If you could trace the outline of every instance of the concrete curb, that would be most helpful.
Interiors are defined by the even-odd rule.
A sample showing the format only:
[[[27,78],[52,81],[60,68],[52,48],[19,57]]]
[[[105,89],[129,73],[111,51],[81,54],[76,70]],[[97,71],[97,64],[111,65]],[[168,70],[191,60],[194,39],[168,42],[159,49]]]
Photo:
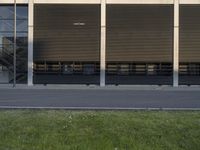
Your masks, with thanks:
[[[200,108],[136,108],[132,107],[128,108],[124,107],[32,107],[26,106],[28,107],[24,106],[24,107],[19,106],[21,107],[15,106],[0,106],[0,110],[7,109],[31,109],[38,110],[42,109],[47,110],[86,110],[84,111],[91,110],[106,110],[104,111],[109,110],[125,110],[142,111],[200,111]]]
[[[160,86],[154,85],[122,85],[116,86],[112,85],[108,85],[104,87],[101,87],[97,85],[88,85],[90,86],[84,85],[56,85],[58,84],[52,85],[40,85],[28,86],[24,84],[20,84],[13,88],[12,84],[0,84],[0,89],[8,89],[12,90],[21,89],[25,90],[27,89],[40,90],[44,89],[47,90],[47,89],[51,90],[55,89],[53,90],[152,90],[175,91],[200,91],[200,86],[184,86],[174,87],[167,85]]]

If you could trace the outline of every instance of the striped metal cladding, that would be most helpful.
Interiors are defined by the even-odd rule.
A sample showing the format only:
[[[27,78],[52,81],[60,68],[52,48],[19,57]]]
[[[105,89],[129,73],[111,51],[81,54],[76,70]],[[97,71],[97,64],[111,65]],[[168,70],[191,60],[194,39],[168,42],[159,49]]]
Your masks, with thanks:
[[[180,5],[180,62],[183,63],[189,62],[191,63],[195,62],[199,63],[200,61],[200,5]]]
[[[107,5],[107,44],[106,55],[107,61],[122,61],[145,62],[172,62],[173,42],[173,5]]]
[[[173,69],[172,65],[173,61],[173,12],[173,5],[107,5],[107,40],[106,59],[107,63],[106,74],[106,83],[109,84],[172,84],[172,73]]]
[[[57,5],[39,4],[34,5],[34,78],[33,76],[34,83],[45,84],[99,84],[99,79],[100,45],[100,5],[73,5],[75,4],[63,5],[59,4]]]
[[[200,83],[200,5],[180,5],[180,50],[179,54],[180,62],[179,72],[180,76],[179,84],[195,85],[199,85]]]
[[[100,5],[60,5],[36,4],[34,7],[34,61],[99,61],[100,57],[99,52],[100,54]]]

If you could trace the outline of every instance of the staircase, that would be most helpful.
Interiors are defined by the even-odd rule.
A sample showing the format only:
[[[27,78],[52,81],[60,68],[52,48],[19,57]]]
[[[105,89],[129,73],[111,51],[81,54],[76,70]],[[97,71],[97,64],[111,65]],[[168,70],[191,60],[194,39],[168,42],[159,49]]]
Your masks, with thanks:
[[[9,83],[13,83],[14,77],[13,78],[14,72],[14,67],[13,58],[14,54],[13,56],[13,51],[12,49],[8,49],[4,47],[0,47],[0,64],[5,67],[6,67],[9,73]],[[26,69],[24,66],[25,60],[24,62],[22,58],[24,51],[25,50],[18,48],[17,47],[16,60],[17,60],[16,63],[16,81],[19,82],[25,80],[26,76],[25,77]]]

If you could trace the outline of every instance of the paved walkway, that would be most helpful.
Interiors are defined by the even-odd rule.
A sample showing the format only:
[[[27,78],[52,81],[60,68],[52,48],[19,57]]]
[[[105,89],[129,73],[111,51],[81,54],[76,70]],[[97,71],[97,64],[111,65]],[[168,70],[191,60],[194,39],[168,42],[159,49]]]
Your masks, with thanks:
[[[166,86],[159,87],[157,86],[126,86],[116,87],[112,86],[104,88],[101,88],[97,86],[46,86],[33,86],[35,87],[19,86],[14,89],[10,86],[0,86],[0,108],[48,108],[46,107],[53,108],[80,109],[139,109],[200,109],[200,87],[184,87],[174,88]]]

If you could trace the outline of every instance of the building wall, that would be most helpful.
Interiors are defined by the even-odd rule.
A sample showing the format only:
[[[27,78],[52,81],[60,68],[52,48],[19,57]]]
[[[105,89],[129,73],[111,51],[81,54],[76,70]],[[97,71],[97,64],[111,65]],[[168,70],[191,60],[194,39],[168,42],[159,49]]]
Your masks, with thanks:
[[[180,4],[200,4],[200,0],[107,0],[106,3],[111,4],[143,4],[174,4],[175,1],[179,1]],[[35,0],[32,2],[37,3],[48,3],[59,4],[57,3],[66,4],[71,4],[75,3],[84,4],[84,3],[89,4],[89,3],[94,4],[99,4],[103,1],[99,0],[56,0],[58,1],[52,0]],[[14,3],[14,0],[1,0],[0,4],[10,4]],[[20,3],[27,4],[33,0],[16,0],[16,2],[20,4]]]
[[[182,15],[181,5],[186,5],[191,6],[195,4],[196,5],[200,5],[200,0],[106,0],[70,0],[72,1],[66,0],[56,0],[58,1],[50,0],[17,0],[17,3],[21,4],[24,3],[29,4],[29,44],[28,70],[28,84],[32,86],[33,80],[33,43],[34,43],[33,39],[34,23],[33,10],[34,4],[90,4],[101,4],[101,19],[100,52],[100,83],[103,87],[105,85],[105,81],[106,59],[106,55],[107,51],[106,46],[106,4],[149,4],[147,5],[155,4],[164,5],[169,4],[173,5],[174,12],[173,39],[173,60],[172,58],[173,64],[173,85],[176,86],[178,85],[179,77],[179,71],[181,70],[179,67],[179,58],[181,63],[185,63],[184,66],[187,73],[187,70],[192,70],[189,68],[196,68],[197,71],[198,69],[198,62],[199,58],[196,54],[195,57],[195,63],[197,64],[192,64],[192,66],[187,64],[189,61],[189,63],[194,62],[194,58],[193,60],[184,62],[182,58],[190,57],[193,53],[186,56],[187,54],[186,50],[184,50],[183,45],[180,45],[181,43],[184,39],[185,38],[181,38],[183,36],[189,37],[192,36],[196,37],[196,40],[198,40],[198,36],[194,35],[195,34],[190,33],[191,35],[184,34],[180,28],[179,27],[179,5],[180,7],[180,11],[181,15],[180,16]],[[1,0],[0,4],[11,4],[15,1],[11,0]],[[199,10],[195,11],[194,9],[192,14],[190,11],[190,14],[196,16]],[[192,49],[197,49],[198,52],[198,44],[194,46],[192,46]],[[198,80],[199,78],[198,71],[195,72],[197,72],[195,76]],[[190,41],[189,45],[191,46],[194,41]],[[189,78],[187,77],[188,78],[184,78],[184,80],[190,80],[190,76]],[[180,43],[179,40],[179,31],[180,31],[180,39]],[[185,82],[184,84],[190,84],[189,82]],[[187,40],[183,43],[187,44]],[[188,53],[190,52],[188,48]],[[199,84],[199,82],[195,83]],[[197,9],[199,8],[194,8]]]

